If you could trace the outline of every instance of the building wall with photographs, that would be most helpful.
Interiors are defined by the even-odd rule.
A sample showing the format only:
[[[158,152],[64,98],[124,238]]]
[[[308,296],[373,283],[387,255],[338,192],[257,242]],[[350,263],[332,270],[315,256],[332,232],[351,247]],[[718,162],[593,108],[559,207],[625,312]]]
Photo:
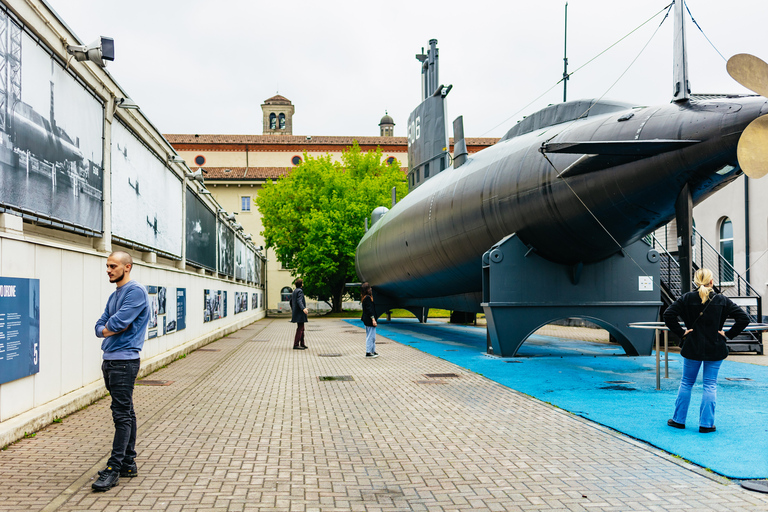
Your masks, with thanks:
[[[177,154],[142,111],[118,108],[115,100],[129,97],[106,70],[95,64],[70,59],[65,44],[84,44],[43,1],[0,0],[0,151],[0,447],[105,395],[100,365],[101,343],[93,328],[115,286],[108,282],[104,262],[113,250],[126,250],[134,259],[132,278],[146,286],[150,299],[150,324],[142,355],[142,376],[184,354],[265,316],[266,263],[246,231],[232,228],[202,184],[187,177],[188,167],[172,158]]]

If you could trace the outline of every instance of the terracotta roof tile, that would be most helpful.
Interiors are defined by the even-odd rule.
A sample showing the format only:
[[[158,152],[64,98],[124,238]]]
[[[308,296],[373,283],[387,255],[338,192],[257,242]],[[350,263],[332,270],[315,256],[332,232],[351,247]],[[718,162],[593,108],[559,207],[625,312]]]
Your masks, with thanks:
[[[246,144],[257,145],[261,144],[280,145],[315,145],[319,144],[349,146],[355,141],[362,145],[407,145],[407,137],[385,137],[377,136],[373,137],[337,136],[308,136],[286,135],[240,135],[234,134],[230,135],[222,134],[164,134],[165,138],[172,144]],[[466,142],[468,146],[489,146],[495,144],[500,139],[491,137],[481,138],[467,137]],[[453,145],[453,137],[449,140]]]
[[[289,173],[294,168],[290,167],[211,167],[203,166],[202,168],[205,172],[203,177],[207,180],[257,180],[276,179]],[[401,167],[401,171],[406,175],[409,170],[405,167]],[[189,167],[194,172],[200,167]]]
[[[275,179],[288,173],[293,168],[289,167],[211,167],[203,166],[205,180],[217,180],[221,179],[242,180],[254,180]],[[195,172],[199,167],[189,167]]]
[[[264,101],[265,104],[289,104],[292,102],[285,97],[281,95],[278,94]]]

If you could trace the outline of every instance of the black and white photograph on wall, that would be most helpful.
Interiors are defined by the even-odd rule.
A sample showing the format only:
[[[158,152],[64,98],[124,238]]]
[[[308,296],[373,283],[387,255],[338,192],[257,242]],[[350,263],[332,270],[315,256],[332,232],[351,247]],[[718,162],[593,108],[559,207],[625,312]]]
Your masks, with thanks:
[[[17,211],[42,220],[48,219],[67,229],[78,228],[100,233],[102,229],[103,104],[92,95],[39,44],[23,31],[4,11],[0,10],[0,27],[4,48],[0,55],[0,105],[0,211]]]
[[[205,307],[204,314],[204,322],[207,322],[221,318],[226,316],[226,291],[217,290],[219,291],[205,289],[204,294]]]
[[[235,278],[245,280],[247,276],[245,265],[246,263],[246,246],[239,238],[235,238]]]
[[[186,192],[186,259],[190,262],[207,268],[211,270],[216,270],[216,237],[217,231],[215,214],[188,188]]]
[[[250,248],[246,246],[246,278],[247,282],[252,283],[255,281],[255,275],[256,277],[255,268],[255,252]]]
[[[147,327],[149,330],[157,328],[158,324],[158,294],[157,296],[158,286],[148,286],[146,287],[149,298],[149,303],[150,307],[149,316],[149,322]]]
[[[182,230],[182,182],[155,153],[151,151],[124,125],[117,119],[112,125],[111,180],[112,201],[111,214],[113,235],[121,239],[143,245],[174,256],[181,256]]]
[[[251,309],[253,310],[257,310],[258,308],[258,301],[259,293],[254,291],[251,295]]]
[[[218,223],[218,232],[219,268],[218,272],[231,277],[235,275],[234,270],[234,260],[235,238],[234,231],[227,226],[227,223],[220,220]]]
[[[235,298],[234,315],[248,310],[248,304],[247,300],[248,296],[248,292],[235,292]]]
[[[166,307],[167,287],[158,287],[158,315],[166,315]]]
[[[176,302],[177,296],[176,289],[163,287],[163,298],[160,302],[164,308],[165,316],[165,323],[164,334],[167,334],[176,331],[177,327],[177,306]]]

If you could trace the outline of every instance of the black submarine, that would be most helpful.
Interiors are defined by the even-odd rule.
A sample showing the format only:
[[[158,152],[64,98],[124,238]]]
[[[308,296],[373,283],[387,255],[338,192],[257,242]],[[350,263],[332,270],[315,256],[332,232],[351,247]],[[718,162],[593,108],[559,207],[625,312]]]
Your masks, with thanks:
[[[409,194],[390,209],[376,209],[372,225],[356,247],[357,276],[374,287],[378,314],[394,307],[409,309],[424,321],[429,307],[474,313],[486,312],[490,353],[512,357],[528,336],[547,323],[566,317],[583,317],[608,330],[629,355],[650,355],[652,347],[652,332],[629,329],[627,323],[659,319],[659,255],[642,238],[686,211],[689,223],[691,207],[744,173],[756,179],[766,174],[768,107],[765,97],[746,95],[692,96],[688,86],[684,40],[676,40],[674,94],[672,103],[649,107],[602,100],[582,100],[553,105],[523,119],[493,146],[469,156],[464,142],[461,116],[453,122],[455,147],[451,167],[444,100],[451,88],[438,84],[438,42],[432,39],[427,53],[416,56],[422,63],[422,102],[408,118]],[[740,54],[729,61],[728,71],[739,82],[763,96],[767,95],[768,65],[755,57]],[[681,5],[676,5],[676,22],[682,26]]]

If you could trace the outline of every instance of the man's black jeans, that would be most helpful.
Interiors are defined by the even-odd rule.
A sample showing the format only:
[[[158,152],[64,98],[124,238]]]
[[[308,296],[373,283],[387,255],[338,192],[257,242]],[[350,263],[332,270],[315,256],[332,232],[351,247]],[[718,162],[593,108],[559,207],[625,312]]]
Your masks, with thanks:
[[[111,407],[115,430],[112,452],[107,465],[116,471],[120,470],[124,462],[129,463],[133,461],[136,456],[135,447],[137,428],[137,423],[133,405],[133,393],[134,385],[140,366],[140,358],[130,360],[103,360],[102,368],[106,389],[110,392],[112,400]]]

